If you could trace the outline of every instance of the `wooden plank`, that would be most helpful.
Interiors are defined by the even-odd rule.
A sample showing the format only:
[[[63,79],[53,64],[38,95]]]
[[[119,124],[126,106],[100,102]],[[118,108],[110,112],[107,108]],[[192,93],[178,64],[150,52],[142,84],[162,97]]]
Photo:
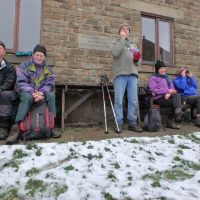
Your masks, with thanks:
[[[92,91],[88,93],[83,96],[72,105],[65,111],[65,118],[68,117],[66,116],[72,112],[85,101],[94,94],[94,91]]]
[[[56,88],[63,88],[66,93],[68,90],[68,85],[64,83],[62,83],[56,82],[55,85]]]

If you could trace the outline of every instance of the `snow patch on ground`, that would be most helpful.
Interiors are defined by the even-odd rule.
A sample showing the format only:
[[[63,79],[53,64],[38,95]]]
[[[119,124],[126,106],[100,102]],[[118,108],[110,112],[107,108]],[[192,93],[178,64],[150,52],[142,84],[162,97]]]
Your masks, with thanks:
[[[120,200],[143,199],[158,199],[195,200],[200,199],[200,133],[194,133],[189,135],[182,135],[158,137],[147,137],[111,139],[99,141],[56,143],[30,143],[26,145],[0,146],[0,199],[27,199],[52,200],[56,199],[61,200],[79,200],[84,199],[99,200],[103,199],[107,200],[116,199]]]

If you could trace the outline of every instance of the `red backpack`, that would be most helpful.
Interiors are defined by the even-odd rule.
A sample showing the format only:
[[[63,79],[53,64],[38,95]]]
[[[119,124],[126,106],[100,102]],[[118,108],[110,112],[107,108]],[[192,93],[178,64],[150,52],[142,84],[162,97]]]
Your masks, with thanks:
[[[19,127],[20,134],[21,136],[24,140],[33,139],[49,138],[50,137],[52,133],[52,129],[54,128],[54,116],[53,112],[50,112],[44,100],[43,102],[34,103],[27,114],[27,115],[24,120],[20,122]]]

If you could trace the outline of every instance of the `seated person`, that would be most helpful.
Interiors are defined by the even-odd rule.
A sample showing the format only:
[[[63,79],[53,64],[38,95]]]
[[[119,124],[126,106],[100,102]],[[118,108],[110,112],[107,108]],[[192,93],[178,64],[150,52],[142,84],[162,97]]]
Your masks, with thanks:
[[[19,93],[20,102],[18,110],[15,121],[16,123],[12,126],[11,135],[7,139],[7,144],[11,144],[16,143],[19,137],[19,133],[18,126],[20,122],[25,118],[30,108],[33,103],[41,101],[45,99],[47,105],[50,111],[54,112],[54,116],[56,116],[55,99],[55,95],[53,91],[55,82],[55,76],[52,67],[47,66],[45,61],[46,55],[46,49],[43,45],[37,44],[33,51],[32,59],[21,64],[20,63],[19,69],[17,75],[17,79],[16,84],[18,95]],[[60,137],[60,134],[53,131],[52,133],[52,137]]]
[[[159,105],[162,107],[171,107],[171,112],[169,116],[168,117],[167,126],[168,128],[179,129],[180,127],[175,122],[175,120],[177,120],[181,118],[183,114],[182,110],[181,109],[181,97],[179,93],[177,93],[169,77],[166,73],[166,69],[165,65],[162,61],[158,60],[157,61],[155,65],[155,73],[149,78],[148,82],[148,86],[153,95],[153,99],[154,103]]]
[[[191,72],[191,71],[185,69],[185,68],[182,67],[178,69],[178,71],[177,75],[175,78],[173,82],[176,89],[178,93],[180,93],[182,100],[182,102],[184,102],[192,107],[196,108],[197,112],[197,118],[195,122],[196,126],[200,127],[200,97],[198,94],[198,86],[197,82]]]
[[[8,137],[12,121],[13,101],[14,101],[16,96],[14,90],[15,83],[16,79],[16,71],[15,69],[4,57],[6,53],[5,49],[5,45],[4,43],[0,41],[0,140],[3,140],[7,138]]]

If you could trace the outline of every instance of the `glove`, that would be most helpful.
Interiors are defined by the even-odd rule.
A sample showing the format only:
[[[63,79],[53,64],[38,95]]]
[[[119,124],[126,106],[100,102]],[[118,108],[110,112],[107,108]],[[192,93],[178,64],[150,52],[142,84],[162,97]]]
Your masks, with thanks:
[[[133,58],[134,62],[135,62],[139,61],[141,57],[141,53],[139,51],[134,53],[133,54]]]

